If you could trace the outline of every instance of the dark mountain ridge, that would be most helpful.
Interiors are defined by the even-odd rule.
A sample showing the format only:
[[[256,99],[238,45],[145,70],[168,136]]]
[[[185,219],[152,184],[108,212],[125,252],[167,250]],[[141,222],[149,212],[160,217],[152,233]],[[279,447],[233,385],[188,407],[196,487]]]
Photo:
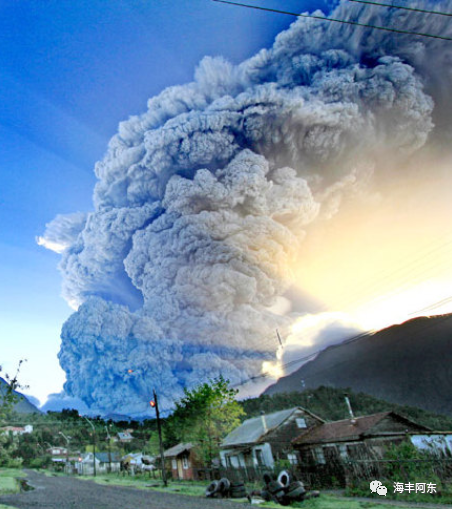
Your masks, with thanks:
[[[338,388],[350,388],[357,392],[363,392],[396,404],[413,406],[437,413],[448,415],[452,415],[452,314],[430,317],[415,318],[404,323],[387,328],[373,334],[366,335],[356,340],[329,347],[323,351],[313,360],[307,363],[291,374],[278,380],[275,384],[267,388],[264,394],[272,394],[296,391],[301,392],[308,388],[316,388],[323,385]]]
[[[15,390],[14,393],[18,398],[17,402],[14,404],[13,409],[16,413],[23,414],[37,413],[41,413],[41,411],[27,399],[27,397]],[[6,392],[8,384],[4,379],[0,377],[0,401]]]

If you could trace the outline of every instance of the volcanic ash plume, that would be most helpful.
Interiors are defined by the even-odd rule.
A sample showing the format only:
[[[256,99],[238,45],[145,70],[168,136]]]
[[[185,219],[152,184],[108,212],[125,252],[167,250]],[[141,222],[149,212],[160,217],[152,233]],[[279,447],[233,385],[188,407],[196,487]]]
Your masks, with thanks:
[[[121,123],[104,159],[97,164],[93,213],[59,216],[49,224],[41,243],[62,252],[63,295],[77,310],[63,326],[60,362],[67,375],[66,393],[103,412],[144,413],[151,387],[159,391],[163,407],[168,409],[185,388],[220,374],[236,383],[260,373],[263,361],[274,361],[277,345],[274,328],[289,326],[295,318],[277,312],[275,305],[290,287],[293,266],[302,260],[303,240],[316,225],[333,217],[344,202],[365,200],[375,192],[373,188],[382,154],[390,154],[394,161],[402,160],[424,145],[433,128],[434,88],[426,92],[424,85],[429,47],[440,48],[442,43],[395,35],[300,19],[278,37],[273,47],[235,67],[221,58],[205,58],[198,67],[193,83],[164,90],[160,95],[149,100],[147,112]],[[339,6],[333,17],[355,16],[368,22],[377,10],[347,5],[347,12]],[[410,16],[379,10],[385,16],[409,29]]]

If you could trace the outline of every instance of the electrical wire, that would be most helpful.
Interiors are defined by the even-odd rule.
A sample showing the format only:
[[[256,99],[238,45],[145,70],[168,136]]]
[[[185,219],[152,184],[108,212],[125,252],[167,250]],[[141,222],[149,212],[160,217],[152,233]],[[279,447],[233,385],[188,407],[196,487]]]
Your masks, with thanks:
[[[432,14],[444,16],[448,17],[452,17],[452,13],[448,13],[440,11],[435,11],[418,8],[382,3],[366,0],[347,0],[349,1],[357,3],[381,6],[397,9],[423,13],[428,14]]]
[[[321,348],[305,356],[294,359],[283,364],[280,367],[284,369],[302,362],[307,362],[320,353],[325,350],[325,348]],[[356,335],[355,335],[336,345],[331,345],[331,347],[339,347],[365,338],[375,333],[375,331],[366,331]],[[270,377],[270,374],[266,372],[256,376],[251,377],[230,387],[237,388],[251,381]],[[446,299],[443,299],[430,305],[429,308],[435,305],[441,305]],[[432,325],[428,325],[420,330],[422,331],[432,327]],[[445,316],[441,321],[449,320],[449,316]],[[311,378],[319,373],[315,374],[305,378]],[[452,300],[452,296],[451,296],[446,300]],[[335,366],[333,363],[328,369]]]
[[[311,14],[301,13],[297,13],[275,9],[229,1],[230,0],[211,0],[215,2],[221,3],[269,12],[313,19],[350,25],[375,29],[406,35],[410,35],[422,37],[452,41],[452,38],[444,36],[420,32],[409,31],[400,29],[368,24],[359,22],[334,18],[329,18],[322,16]]]

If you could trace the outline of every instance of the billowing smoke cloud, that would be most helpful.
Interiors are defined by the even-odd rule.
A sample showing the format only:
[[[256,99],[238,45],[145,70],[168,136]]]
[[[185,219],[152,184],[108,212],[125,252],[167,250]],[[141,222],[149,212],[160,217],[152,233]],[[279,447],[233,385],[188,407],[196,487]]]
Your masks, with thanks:
[[[275,305],[290,287],[292,265],[298,261],[306,233],[335,215],[345,201],[366,199],[375,192],[380,157],[390,154],[395,161],[404,159],[435,137],[434,127],[435,101],[443,101],[447,90],[439,84],[450,81],[446,71],[436,72],[438,60],[450,58],[451,50],[444,42],[301,19],[277,37],[274,46],[235,67],[221,58],[206,58],[198,65],[193,83],[164,90],[160,95],[149,100],[147,112],[121,123],[104,159],[97,164],[93,212],[55,218],[39,242],[62,253],[63,294],[77,310],[63,326],[60,361],[68,377],[64,392],[103,412],[144,413],[151,387],[159,391],[163,407],[170,408],[183,389],[220,374],[236,383],[260,373],[263,362],[274,361],[278,344],[274,336],[274,328],[289,326],[295,318],[275,311]],[[350,5],[338,7],[333,17],[417,30],[417,18],[400,11]],[[428,20],[422,31],[452,35],[450,24]]]

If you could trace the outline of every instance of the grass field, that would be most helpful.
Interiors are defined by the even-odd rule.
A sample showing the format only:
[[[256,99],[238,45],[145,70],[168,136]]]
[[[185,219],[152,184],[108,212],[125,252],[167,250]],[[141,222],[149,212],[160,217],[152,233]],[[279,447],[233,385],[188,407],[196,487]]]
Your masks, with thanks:
[[[23,471],[19,469],[12,469],[0,468],[0,495],[11,493],[15,493],[21,490],[20,488],[16,478],[25,476],[24,475]],[[14,507],[0,504],[0,509],[15,509]]]
[[[15,493],[20,491],[20,487],[16,479],[19,477],[23,477],[23,471],[19,469],[12,469],[0,468],[0,494]]]

